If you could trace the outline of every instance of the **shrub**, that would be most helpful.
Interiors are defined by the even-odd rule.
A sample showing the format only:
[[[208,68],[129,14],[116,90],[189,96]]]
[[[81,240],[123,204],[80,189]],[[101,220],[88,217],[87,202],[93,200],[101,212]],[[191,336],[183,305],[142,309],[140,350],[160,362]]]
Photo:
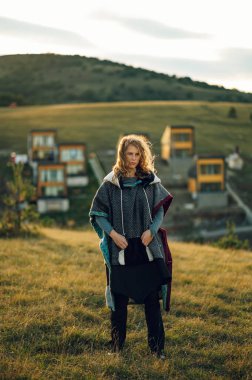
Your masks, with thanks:
[[[250,248],[249,242],[246,238],[246,240],[240,240],[234,231],[235,231],[235,224],[232,222],[228,221],[227,224],[228,233],[214,243],[212,244],[220,248],[228,249],[230,249],[228,248],[249,250]]]
[[[231,118],[237,118],[237,114],[236,109],[235,107],[230,107],[228,114],[228,117]]]
[[[28,203],[34,197],[36,189],[30,182],[29,180],[23,178],[23,173],[24,163],[16,163],[12,160],[6,164],[12,169],[13,179],[6,182],[7,194],[3,198],[3,210],[0,219],[0,236],[8,237],[17,236],[30,234],[32,231],[31,223],[38,221],[39,215],[35,209],[36,208]]]

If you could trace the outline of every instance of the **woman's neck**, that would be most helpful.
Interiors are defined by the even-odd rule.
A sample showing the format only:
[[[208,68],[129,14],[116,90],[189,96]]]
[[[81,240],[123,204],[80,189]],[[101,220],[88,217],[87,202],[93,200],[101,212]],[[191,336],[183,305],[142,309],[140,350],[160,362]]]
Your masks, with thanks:
[[[128,171],[128,172],[126,176],[127,177],[136,177],[136,170],[131,170],[133,171]]]

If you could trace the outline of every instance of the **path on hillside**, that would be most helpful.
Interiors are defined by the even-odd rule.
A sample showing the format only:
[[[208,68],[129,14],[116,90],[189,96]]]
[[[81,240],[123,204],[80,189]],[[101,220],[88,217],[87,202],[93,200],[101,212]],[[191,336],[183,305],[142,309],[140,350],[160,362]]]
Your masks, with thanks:
[[[252,223],[252,212],[250,208],[244,203],[235,190],[231,187],[230,183],[227,182],[226,185],[227,190],[229,193],[237,203],[239,207],[241,207],[244,211],[246,215],[247,219],[249,223]]]

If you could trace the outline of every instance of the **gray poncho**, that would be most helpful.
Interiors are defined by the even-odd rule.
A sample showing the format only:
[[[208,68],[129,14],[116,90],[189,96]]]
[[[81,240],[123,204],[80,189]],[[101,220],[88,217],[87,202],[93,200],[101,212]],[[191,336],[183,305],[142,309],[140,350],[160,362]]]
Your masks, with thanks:
[[[149,228],[152,218],[160,207],[164,207],[164,215],[167,211],[173,198],[173,197],[162,185],[160,179],[153,173],[146,176],[146,180],[143,180],[143,185],[137,186],[133,188],[123,188],[119,180],[112,171],[104,178],[103,182],[95,194],[90,211],[90,221],[96,231],[101,239],[100,246],[108,271],[108,281],[111,268],[111,265],[121,265],[119,261],[119,253],[120,249],[114,242],[98,225],[95,220],[95,216],[102,216],[106,217],[117,232],[129,238],[138,237]],[[165,248],[158,232],[154,236],[148,247],[154,259],[157,258],[165,258]],[[110,289],[109,280],[106,290],[106,297],[107,305],[114,310],[113,296]],[[164,307],[167,311],[167,306],[165,303],[167,292],[166,285],[162,285]]]

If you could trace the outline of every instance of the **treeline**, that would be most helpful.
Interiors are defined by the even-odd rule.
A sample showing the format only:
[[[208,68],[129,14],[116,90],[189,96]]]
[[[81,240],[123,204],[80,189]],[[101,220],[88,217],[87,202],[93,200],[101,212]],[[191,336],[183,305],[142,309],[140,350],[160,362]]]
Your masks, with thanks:
[[[7,106],[12,103],[20,105],[67,103],[82,102],[151,100],[195,100],[241,102],[252,102],[252,94],[244,93],[237,90],[228,90],[221,86],[210,85],[204,82],[194,81],[190,77],[179,78],[174,75],[170,76],[152,71],[116,63],[106,60],[99,60],[95,58],[89,58],[78,56],[67,56],[51,54],[12,55],[0,57],[0,106]]]

